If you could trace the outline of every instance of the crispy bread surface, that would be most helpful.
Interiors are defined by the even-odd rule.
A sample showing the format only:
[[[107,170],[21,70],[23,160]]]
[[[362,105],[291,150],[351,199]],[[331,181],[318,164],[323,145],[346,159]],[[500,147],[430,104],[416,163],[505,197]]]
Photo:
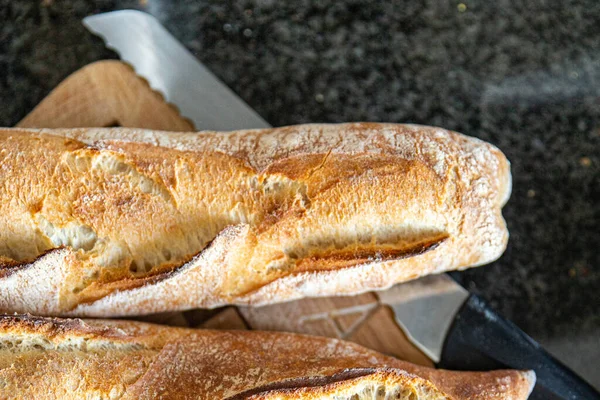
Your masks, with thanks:
[[[503,370],[488,372],[457,372],[421,367],[386,356],[351,343],[334,339],[293,334],[253,331],[219,331],[176,328],[122,320],[91,320],[43,318],[26,315],[0,316],[0,399],[39,399],[84,398],[111,399],[408,399],[413,400],[462,399],[526,399],[535,381],[535,375],[528,371]]]
[[[410,125],[357,123],[336,125],[303,125],[272,129],[229,132],[179,133],[117,128],[100,128],[41,130],[0,129],[0,312],[28,312],[44,315],[119,316],[231,304],[266,304],[305,297],[360,293],[429,274],[481,265],[500,257],[509,237],[500,211],[511,191],[509,164],[500,150],[479,140],[438,128]]]

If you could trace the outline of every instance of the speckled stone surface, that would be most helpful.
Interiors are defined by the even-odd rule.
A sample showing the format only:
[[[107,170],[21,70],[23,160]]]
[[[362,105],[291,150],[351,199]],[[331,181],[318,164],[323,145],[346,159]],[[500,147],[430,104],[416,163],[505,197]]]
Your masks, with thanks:
[[[205,64],[274,126],[310,122],[374,121],[409,122],[441,126],[481,138],[499,146],[511,160],[514,183],[513,195],[504,212],[512,236],[506,254],[494,264],[453,275],[469,289],[491,301],[492,305],[600,387],[600,180],[600,1],[440,1],[361,2],[348,0],[278,2],[273,0],[228,2],[216,1],[95,1],[0,1],[0,126],[13,126],[67,75],[89,62],[117,56],[104,48],[101,40],[88,33],[79,22],[85,15],[121,8],[138,8],[152,13]]]

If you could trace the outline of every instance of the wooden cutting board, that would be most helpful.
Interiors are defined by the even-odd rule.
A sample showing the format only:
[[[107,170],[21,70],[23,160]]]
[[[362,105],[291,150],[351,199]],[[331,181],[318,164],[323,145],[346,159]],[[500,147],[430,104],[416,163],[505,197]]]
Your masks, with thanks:
[[[199,327],[219,329],[257,329],[295,332],[340,338],[358,343],[366,347],[418,364],[432,366],[432,361],[409,342],[404,333],[396,323],[390,308],[380,303],[376,294],[366,293],[356,296],[351,296],[307,299],[262,307],[228,307],[212,310],[193,310],[152,315],[136,318],[140,320],[178,326]],[[181,117],[175,107],[166,103],[161,95],[155,92],[127,65],[118,61],[100,61],[87,66],[69,76],[16,126],[22,127],[41,128],[64,128],[117,126],[176,131],[187,131],[202,130],[186,119]],[[388,299],[399,288],[395,287],[386,292]]]

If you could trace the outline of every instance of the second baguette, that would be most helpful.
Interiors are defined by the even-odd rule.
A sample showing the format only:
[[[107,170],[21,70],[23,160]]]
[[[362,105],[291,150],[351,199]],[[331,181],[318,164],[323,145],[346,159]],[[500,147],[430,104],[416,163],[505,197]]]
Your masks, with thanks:
[[[489,372],[458,372],[421,367],[386,356],[354,344],[334,339],[282,333],[251,331],[219,331],[173,328],[122,320],[83,320],[45,318],[18,315],[0,317],[0,399],[63,399],[84,398],[107,399],[303,399],[358,400],[362,399],[443,400],[526,400],[535,381],[535,374],[531,371],[501,370]]]

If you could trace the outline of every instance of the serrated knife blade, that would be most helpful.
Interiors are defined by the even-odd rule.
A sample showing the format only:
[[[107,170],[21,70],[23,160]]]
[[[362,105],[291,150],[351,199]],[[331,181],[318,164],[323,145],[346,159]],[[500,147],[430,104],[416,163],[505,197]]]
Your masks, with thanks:
[[[132,65],[137,74],[147,80],[152,88],[161,93],[168,102],[177,106],[182,116],[191,119],[197,129],[208,130],[232,130],[270,127],[266,121],[243,101],[203,65],[151,15],[136,10],[123,10],[89,16],[83,19],[83,23],[90,31],[104,39],[107,47],[116,51],[122,60]]]

